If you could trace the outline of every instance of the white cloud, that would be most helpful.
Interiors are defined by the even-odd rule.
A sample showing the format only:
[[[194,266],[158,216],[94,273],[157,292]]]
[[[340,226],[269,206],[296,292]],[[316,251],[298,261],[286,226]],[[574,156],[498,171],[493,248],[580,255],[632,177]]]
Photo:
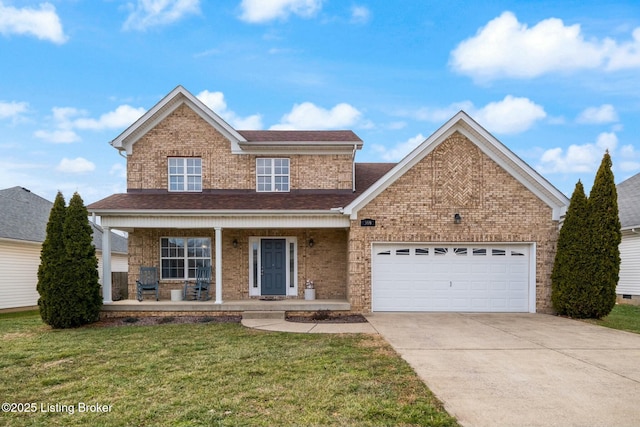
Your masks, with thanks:
[[[196,97],[212,110],[236,129],[245,130],[253,130],[262,129],[262,116],[258,114],[251,115],[246,117],[240,117],[233,111],[228,109],[223,92],[209,92],[208,90],[204,90],[197,95]]]
[[[7,35],[13,34],[24,35],[31,35],[43,40],[47,40],[57,44],[63,44],[69,39],[64,33],[61,23],[54,6],[49,3],[43,3],[39,5],[39,9],[29,8],[25,7],[20,9],[12,6],[5,6],[0,0],[0,33]]]
[[[138,0],[136,5],[129,4],[131,12],[122,27],[126,30],[138,30],[143,31],[151,27],[171,24],[181,19],[187,15],[200,13],[200,0]]]
[[[542,154],[538,168],[542,173],[551,173],[594,172],[598,167],[603,155],[606,149],[613,155],[618,141],[615,133],[600,133],[595,143],[579,145],[574,144],[570,145],[566,151],[559,147],[547,150]]]
[[[69,143],[78,142],[82,139],[74,131],[70,130],[57,130],[49,131],[43,130],[39,130],[34,132],[34,136],[45,141],[53,143]]]
[[[618,117],[617,113],[615,109],[612,105],[608,104],[604,104],[599,107],[591,107],[586,109],[578,116],[577,121],[578,123],[593,124],[600,124],[616,122],[618,121]]]
[[[21,114],[26,112],[28,107],[28,103],[24,102],[6,102],[0,101],[0,119],[4,119],[11,118],[15,119]]]
[[[378,153],[380,158],[385,161],[392,162],[396,162],[402,159],[426,139],[421,133],[415,136],[397,144],[391,148],[388,148],[379,144],[374,144],[372,147],[373,151]]]
[[[457,113],[462,110],[470,114],[476,110],[471,101],[463,101],[459,102],[453,103],[448,106],[440,108],[434,108],[422,107],[413,114],[409,114],[418,120],[440,123],[445,122],[455,115]]]
[[[126,168],[123,164],[119,163],[115,163],[111,168],[109,172],[110,175],[115,176],[121,178],[126,178]]]
[[[117,107],[114,111],[101,115],[99,119],[83,118],[76,119],[72,122],[72,126],[77,129],[83,129],[96,130],[120,128],[127,127],[133,123],[145,113],[145,108],[135,108],[128,105],[122,105]]]
[[[610,55],[608,64],[607,65],[607,70],[612,71],[623,69],[636,68],[640,68],[640,28],[637,28],[633,31],[632,36],[633,40],[623,44],[613,49]]]
[[[631,41],[620,44],[608,37],[600,40],[593,38],[585,39],[579,24],[567,25],[560,19],[550,18],[541,21],[529,28],[526,23],[520,23],[514,13],[506,11],[496,18],[490,21],[473,36],[463,41],[451,52],[450,65],[456,71],[482,81],[504,77],[515,78],[531,78],[553,72],[569,72],[582,69],[600,69],[608,71],[632,68],[640,68],[640,28],[634,29]]]
[[[310,130],[333,129],[341,129],[353,127],[361,119],[362,113],[354,107],[346,103],[342,103],[338,104],[329,110],[317,106],[310,102],[305,102],[301,104],[295,104],[290,113],[285,114],[281,119],[280,123],[273,126],[269,129],[276,130]]]
[[[621,147],[620,152],[620,156],[623,160],[619,163],[619,169],[624,172],[630,172],[640,170],[640,153],[636,152],[634,147],[631,145],[626,145]]]
[[[490,103],[473,114],[475,119],[492,133],[507,134],[519,133],[527,130],[533,126],[535,122],[546,117],[546,113],[540,105],[536,104],[527,98],[515,97],[508,95],[501,101]]]
[[[413,113],[400,113],[400,115],[408,115],[418,120],[440,123],[445,122],[462,110],[474,118],[480,124],[492,133],[507,134],[519,133],[528,130],[538,121],[548,116],[543,107],[524,97],[515,97],[508,94],[503,100],[490,103],[481,108],[476,108],[471,101],[465,101],[453,103],[448,106],[440,108],[422,108]]]
[[[367,7],[363,6],[352,6],[351,11],[351,22],[357,24],[361,24],[368,23],[371,18],[371,11]]]
[[[81,157],[77,157],[76,159],[63,158],[60,162],[56,168],[57,171],[65,173],[83,173],[90,172],[95,170],[95,164],[88,160]]]
[[[39,138],[54,143],[71,143],[81,141],[80,137],[75,130],[92,130],[97,131],[105,129],[111,129],[126,128],[145,113],[144,108],[135,108],[128,105],[122,105],[117,107],[114,111],[103,114],[97,119],[87,118],[88,112],[84,110],[77,109],[72,107],[56,107],[52,108],[52,114],[53,130],[38,130],[33,134]]]
[[[253,23],[262,23],[278,19],[286,19],[292,14],[305,18],[313,17],[321,8],[323,0],[242,0],[240,7],[241,11],[240,19],[246,22]]]

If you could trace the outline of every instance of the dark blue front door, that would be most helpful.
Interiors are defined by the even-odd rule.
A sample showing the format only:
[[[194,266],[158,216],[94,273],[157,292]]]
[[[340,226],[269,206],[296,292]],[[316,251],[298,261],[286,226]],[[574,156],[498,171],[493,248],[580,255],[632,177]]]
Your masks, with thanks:
[[[262,295],[286,295],[286,239],[261,239],[261,265],[262,269],[261,292]]]

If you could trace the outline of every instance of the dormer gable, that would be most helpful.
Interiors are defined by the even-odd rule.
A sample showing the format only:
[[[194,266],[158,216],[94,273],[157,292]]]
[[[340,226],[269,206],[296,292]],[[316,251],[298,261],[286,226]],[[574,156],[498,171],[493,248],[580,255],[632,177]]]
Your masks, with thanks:
[[[231,142],[231,154],[269,154],[273,153],[320,154],[340,154],[351,153],[362,148],[363,142],[355,133],[349,130],[307,130],[303,131],[295,130],[236,130],[195,96],[183,87],[179,85],[110,143],[115,148],[129,155],[133,153],[133,145],[158,124],[184,104]]]
[[[231,142],[232,148],[240,149],[238,144],[246,141],[243,136],[239,133],[225,121],[202,102],[183,87],[179,85],[110,143],[115,148],[122,152],[125,151],[127,155],[131,155],[133,145],[149,131],[153,128],[182,105],[186,105],[204,120],[222,134]]]

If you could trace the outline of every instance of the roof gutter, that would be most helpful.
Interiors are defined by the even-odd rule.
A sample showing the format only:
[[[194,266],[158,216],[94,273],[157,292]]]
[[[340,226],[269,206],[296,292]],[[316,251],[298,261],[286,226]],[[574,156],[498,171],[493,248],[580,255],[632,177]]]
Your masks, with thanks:
[[[271,216],[275,215],[284,216],[330,216],[343,215],[342,208],[333,208],[330,210],[168,210],[158,209],[138,210],[116,209],[88,209],[89,213],[94,213],[100,216],[128,216],[132,215],[147,216],[207,216],[211,217],[224,216],[240,216],[244,217],[251,216]]]

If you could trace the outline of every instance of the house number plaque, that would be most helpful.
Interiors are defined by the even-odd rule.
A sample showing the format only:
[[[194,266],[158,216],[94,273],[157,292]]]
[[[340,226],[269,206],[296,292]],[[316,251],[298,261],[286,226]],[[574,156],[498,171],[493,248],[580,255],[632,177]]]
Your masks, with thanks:
[[[374,219],[370,219],[369,218],[365,219],[362,219],[361,222],[361,226],[364,227],[371,227],[375,226],[376,223]]]

